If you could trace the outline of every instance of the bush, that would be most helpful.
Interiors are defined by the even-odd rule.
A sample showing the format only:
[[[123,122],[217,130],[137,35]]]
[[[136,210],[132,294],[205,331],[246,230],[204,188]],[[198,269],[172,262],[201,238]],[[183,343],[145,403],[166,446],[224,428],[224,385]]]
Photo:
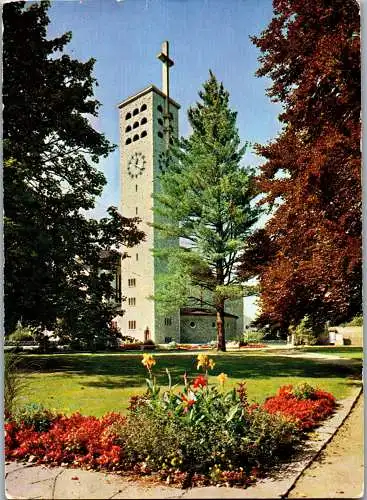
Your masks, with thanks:
[[[353,326],[363,326],[363,315],[356,315],[351,321],[341,324],[340,326],[344,327]]]
[[[17,342],[17,343],[25,341],[36,341],[36,337],[37,329],[35,328],[30,327],[26,326],[22,326],[21,323],[18,322],[17,326],[14,332],[10,334],[6,339],[12,342]]]
[[[13,417],[14,420],[17,425],[27,427],[33,427],[35,431],[39,432],[48,430],[55,419],[56,415],[42,405],[34,403],[25,405],[15,410]]]
[[[306,314],[301,321],[297,326],[291,325],[289,328],[289,334],[294,336],[294,345],[315,345],[317,342],[317,334],[313,330],[312,323],[309,317]]]

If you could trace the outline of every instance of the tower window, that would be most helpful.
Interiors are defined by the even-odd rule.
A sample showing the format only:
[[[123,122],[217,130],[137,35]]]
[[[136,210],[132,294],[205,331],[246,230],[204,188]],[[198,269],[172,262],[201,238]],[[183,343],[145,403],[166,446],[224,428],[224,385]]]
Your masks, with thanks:
[[[128,286],[131,287],[135,287],[136,285],[136,280],[135,278],[132,278],[128,279]]]
[[[131,306],[135,306],[136,304],[136,299],[135,297],[132,297],[128,298],[128,305]]]
[[[143,117],[140,123],[142,125],[147,123],[147,118],[145,117]]]
[[[141,134],[141,138],[148,136],[147,135],[147,131],[143,131]]]
[[[193,321],[191,321],[189,325],[190,325],[191,328],[195,328],[196,327],[196,323]]]
[[[157,108],[158,111],[162,113],[163,111],[163,109],[161,105],[158,105]]]
[[[158,118],[158,122],[162,127],[163,125],[163,119],[162,118]]]
[[[169,116],[170,120],[173,120],[173,115],[170,111]]]
[[[214,322],[212,322],[212,327],[216,327],[216,323]]]
[[[137,133],[135,136],[134,134],[133,140],[134,142],[138,140],[139,140],[139,136]]]
[[[140,109],[136,108],[133,110],[133,116],[137,116],[135,115],[139,114],[139,110]]]
[[[158,131],[158,136],[161,138],[163,138],[163,133],[160,131]]]
[[[170,317],[166,317],[164,322],[166,326],[168,326],[172,325],[172,318]]]
[[[140,260],[139,259],[139,255],[140,254],[136,253],[136,261]]]
[[[135,320],[132,320],[128,321],[128,329],[133,330],[137,329],[136,328],[136,322]]]
[[[138,127],[139,126],[139,122],[137,120],[135,123],[134,121],[133,127],[134,129]]]
[[[147,105],[145,104],[143,104],[140,109],[141,112],[146,110],[147,109]]]
[[[138,213],[138,207],[136,207],[136,216]]]
[[[132,126],[128,125],[125,130],[126,134],[127,133],[131,131],[131,127]]]
[[[135,185],[136,191],[137,193],[138,190],[138,185],[137,184]]]
[[[132,116],[130,112],[129,111],[126,115],[125,119],[127,120],[131,118],[131,116]]]
[[[128,138],[125,143],[127,145],[131,143],[131,141],[132,143],[131,138]]]

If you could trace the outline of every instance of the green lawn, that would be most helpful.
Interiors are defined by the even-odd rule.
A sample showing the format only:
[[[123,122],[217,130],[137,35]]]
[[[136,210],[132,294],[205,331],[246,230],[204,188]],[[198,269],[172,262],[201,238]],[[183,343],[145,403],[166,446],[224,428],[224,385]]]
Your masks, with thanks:
[[[144,392],[146,372],[141,362],[142,357],[139,353],[75,354],[29,355],[24,356],[25,377],[27,382],[26,389],[20,399],[20,403],[36,402],[59,411],[70,413],[78,410],[84,414],[100,416],[109,411],[126,411],[130,396]],[[228,388],[243,380],[247,382],[249,399],[260,402],[274,393],[281,385],[298,383],[304,381],[333,393],[338,399],[346,397],[353,386],[361,384],[361,362],[357,359],[326,360],[293,358],[272,353],[231,352],[210,354],[214,359],[216,364],[209,381],[216,384],[216,376],[223,371],[229,375]],[[196,353],[184,353],[161,352],[154,354],[157,361],[154,371],[158,383],[163,387],[167,385],[166,367],[170,370],[173,383],[182,385],[185,369],[189,377],[196,376]]]

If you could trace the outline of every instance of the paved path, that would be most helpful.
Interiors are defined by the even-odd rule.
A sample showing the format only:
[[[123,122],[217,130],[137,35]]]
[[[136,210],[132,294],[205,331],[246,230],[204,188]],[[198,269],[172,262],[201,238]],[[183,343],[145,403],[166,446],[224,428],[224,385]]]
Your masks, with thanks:
[[[342,401],[339,411],[314,433],[313,439],[308,441],[299,454],[293,457],[293,461],[274,468],[271,475],[246,489],[218,487],[206,487],[183,490],[163,485],[151,484],[140,481],[128,480],[118,475],[77,469],[68,469],[60,467],[51,468],[14,462],[6,463],[6,494],[9,499],[164,499],[179,498],[183,499],[220,498],[255,498],[272,499],[289,498],[323,498],[311,493],[315,490],[309,481],[314,473],[317,479],[318,469],[309,476],[301,475],[312,463],[320,452],[333,437],[345,420],[346,428],[352,430],[355,424],[346,420],[360,392],[360,388],[352,397]],[[340,471],[349,466],[344,462],[351,449],[348,443],[356,450],[362,441],[360,433],[353,433],[346,436],[346,448],[339,447],[339,455],[335,457],[335,467],[338,466]],[[359,470],[352,482],[344,474],[343,485],[343,494],[337,493],[351,499],[359,487],[360,460],[355,463],[349,462],[354,471]],[[325,472],[333,478],[334,472]],[[338,498],[328,494],[326,498]],[[354,411],[349,418],[354,418]]]
[[[364,450],[363,441],[364,427],[363,396],[362,394],[346,420],[329,443],[310,467],[306,469],[289,494],[289,498],[309,498],[313,496],[319,498],[360,498],[363,494],[364,464]]]

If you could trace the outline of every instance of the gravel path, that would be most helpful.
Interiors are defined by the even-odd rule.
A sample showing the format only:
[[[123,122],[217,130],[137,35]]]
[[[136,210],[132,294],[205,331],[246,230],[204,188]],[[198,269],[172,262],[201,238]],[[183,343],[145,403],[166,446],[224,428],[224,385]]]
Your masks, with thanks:
[[[315,461],[302,475],[290,492],[288,498],[356,498],[361,498],[363,494],[364,464],[363,436],[364,426],[363,397],[363,392],[352,411],[347,419],[330,442]]]

